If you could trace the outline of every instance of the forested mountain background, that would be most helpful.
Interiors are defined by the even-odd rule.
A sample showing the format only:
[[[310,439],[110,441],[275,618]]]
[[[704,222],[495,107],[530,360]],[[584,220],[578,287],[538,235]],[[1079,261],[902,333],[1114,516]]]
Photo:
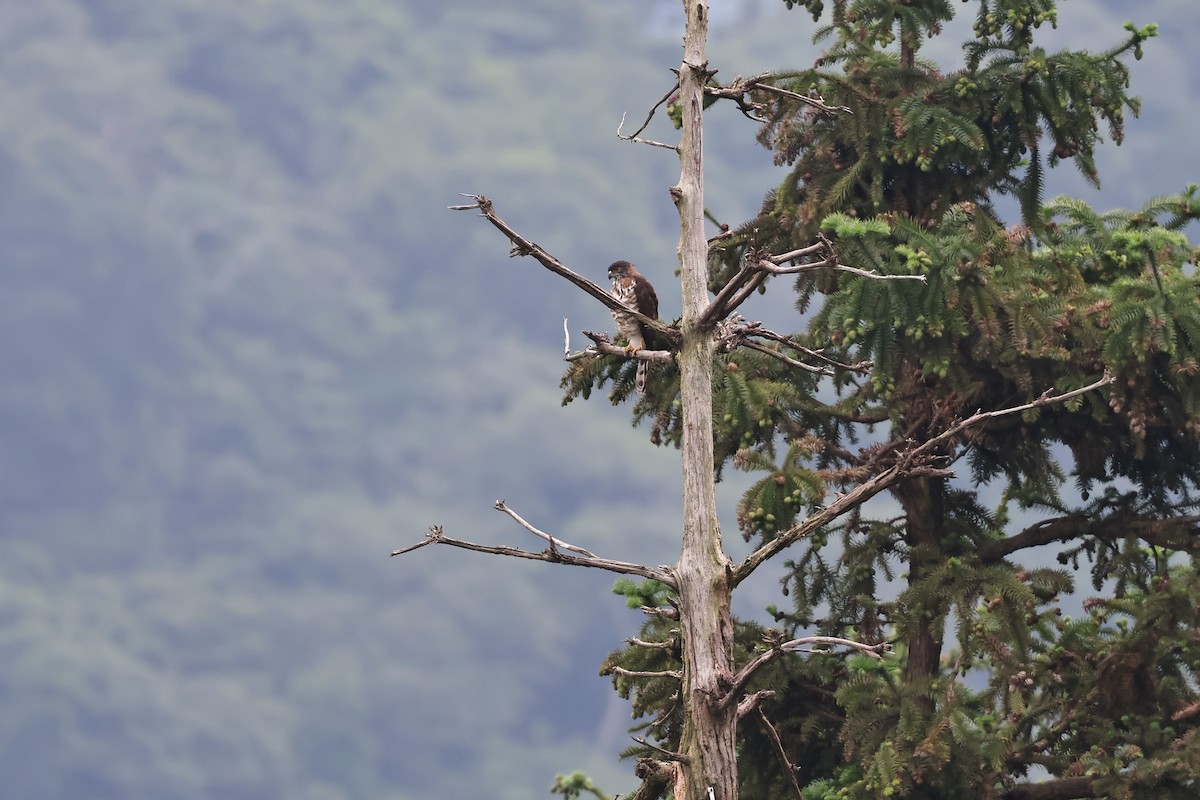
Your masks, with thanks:
[[[675,317],[675,212],[666,191],[678,173],[670,152],[622,143],[614,135],[623,111],[635,125],[668,87],[678,58],[675,2],[288,0],[41,0],[0,3],[0,700],[0,769],[6,798],[313,798],[538,797],[556,772],[581,767],[617,791],[634,784],[616,760],[629,714],[595,672],[602,657],[639,622],[609,591],[611,577],[434,548],[389,560],[436,522],[466,539],[531,546],[527,534],[490,508],[499,497],[536,525],[610,557],[666,564],[677,556],[678,464],[603,400],[559,409],[562,329],[608,329],[609,314],[527,260],[508,260],[506,243],[478,219],[445,210],[463,192],[487,193],[510,223],[598,282],[612,259],[632,259],[659,285],[664,317]],[[1194,54],[1200,11],[1190,0],[1129,3],[1080,0],[1066,5],[1058,34],[1064,44],[1098,49],[1118,39],[1126,16],[1163,26],[1132,75],[1146,106],[1124,145],[1103,153],[1099,196],[1065,167],[1048,184],[1103,207],[1134,206],[1200,177],[1195,134],[1200,127]],[[713,58],[720,78],[812,63],[809,18],[776,2],[718,2]],[[778,176],[747,119],[718,108],[708,132],[710,209],[730,224],[748,217]],[[792,299],[781,296],[748,308],[785,327]]]

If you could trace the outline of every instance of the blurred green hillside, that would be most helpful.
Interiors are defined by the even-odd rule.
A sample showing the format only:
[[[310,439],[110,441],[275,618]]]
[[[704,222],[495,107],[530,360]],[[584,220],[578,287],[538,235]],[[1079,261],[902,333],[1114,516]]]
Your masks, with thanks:
[[[389,561],[389,550],[416,542],[431,523],[472,540],[537,546],[490,505],[500,497],[533,523],[608,556],[665,563],[676,558],[677,468],[674,453],[652,450],[620,410],[601,402],[558,409],[562,318],[576,331],[610,326],[608,313],[526,260],[508,260],[504,242],[477,219],[444,210],[464,191],[489,194],[507,220],[597,281],[614,258],[634,259],[660,286],[665,316],[674,316],[674,212],[666,191],[678,171],[668,152],[621,143],[613,134],[624,110],[635,124],[668,87],[678,48],[657,21],[676,4],[369,0],[255,0],[44,0],[0,4],[0,656],[0,767],[6,799],[270,799],[531,797],[563,769],[585,768],[617,789],[632,783],[614,762],[628,714],[595,673],[600,660],[637,622],[608,591],[610,578],[432,548]],[[1165,28],[1137,72],[1150,138],[1129,140],[1107,171],[1116,206],[1195,177],[1196,87],[1187,48],[1200,23],[1190,3],[1157,1],[1137,11]],[[766,2],[734,4],[714,38],[722,77],[811,62],[807,20]],[[752,125],[730,111],[715,116],[710,141],[712,210],[734,224],[749,214],[775,178],[768,154],[754,146]],[[1091,23],[1116,32],[1123,16],[1092,5]],[[790,297],[757,306],[763,313],[792,314]]]

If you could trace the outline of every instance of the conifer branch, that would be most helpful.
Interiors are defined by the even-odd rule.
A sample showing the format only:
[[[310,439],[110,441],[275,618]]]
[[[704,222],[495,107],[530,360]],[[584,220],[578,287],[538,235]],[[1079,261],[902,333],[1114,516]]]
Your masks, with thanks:
[[[403,555],[430,544],[441,544],[487,554],[593,568],[621,574],[629,574],[659,581],[670,586],[675,587],[674,578],[667,569],[653,568],[639,564],[597,557],[578,556],[562,552],[553,544],[545,551],[535,552],[509,546],[486,545],[445,536],[443,526],[435,525],[428,530],[424,540],[408,547],[391,551],[390,556]]]
[[[448,208],[455,211],[478,210],[485,219],[507,237],[513,246],[509,257],[531,256],[549,270],[569,281],[611,310],[628,314],[646,326],[664,335],[672,342],[679,342],[680,335],[677,330],[657,320],[640,313],[613,298],[609,292],[589,279],[573,271],[543,248],[520,234],[496,214],[492,201],[481,195],[465,193],[462,195],[473,199],[474,203],[450,206]]]

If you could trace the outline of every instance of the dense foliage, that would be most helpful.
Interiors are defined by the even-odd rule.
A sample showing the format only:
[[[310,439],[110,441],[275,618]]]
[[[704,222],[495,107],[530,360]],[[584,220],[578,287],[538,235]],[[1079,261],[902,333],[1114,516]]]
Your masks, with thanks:
[[[815,532],[791,552],[783,584],[792,607],[772,609],[783,639],[809,632],[895,643],[893,657],[818,655],[777,666],[753,687],[776,692],[763,708],[782,744],[745,721],[740,759],[745,797],[771,797],[801,789],[806,800],[841,798],[1084,797],[1193,798],[1200,755],[1196,634],[1197,485],[1200,475],[1200,281],[1185,227],[1200,216],[1196,186],[1128,211],[1099,213],[1080,200],[1042,198],[1045,169],[1069,159],[1094,183],[1100,130],[1119,143],[1139,101],[1128,93],[1128,65],[1157,28],[1127,25],[1125,39],[1104,52],[1048,52],[1038,44],[1040,30],[1057,22],[1056,3],[981,0],[961,67],[946,71],[921,55],[924,44],[952,22],[957,5],[941,0],[817,2],[803,2],[829,46],[813,69],[777,73],[775,84],[847,110],[830,114],[768,92],[759,97],[769,115],[760,137],[792,171],[755,217],[712,249],[714,292],[747,262],[828,238],[842,263],[891,275],[923,275],[926,283],[872,280],[829,270],[802,273],[794,285],[807,325],[775,352],[839,365],[830,377],[799,369],[765,352],[728,353],[715,388],[718,459],[764,475],[744,495],[737,520],[748,540],[767,541],[922,442],[978,410],[1026,404],[1049,390],[1071,391],[1111,375],[1112,385],[1054,406],[983,424],[944,447],[945,474],[911,476],[891,489],[891,497]],[[680,704],[664,681],[616,678],[659,741],[670,747]],[[674,376],[664,369],[634,416],[651,419],[656,441],[679,440]],[[612,378],[616,400],[628,395],[628,366],[601,359],[565,376],[568,399]],[[607,663],[640,670],[669,668],[672,651],[628,648]],[[1021,219],[1006,224],[997,209],[1004,197],[1016,197]],[[764,633],[750,625],[741,632],[747,658]],[[642,636],[669,637],[669,627],[654,621]]]

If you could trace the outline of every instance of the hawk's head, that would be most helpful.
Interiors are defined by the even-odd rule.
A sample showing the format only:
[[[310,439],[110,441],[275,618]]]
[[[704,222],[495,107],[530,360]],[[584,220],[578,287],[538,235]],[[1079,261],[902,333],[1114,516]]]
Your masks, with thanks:
[[[629,276],[634,271],[634,267],[630,262],[623,260],[619,260],[612,263],[608,269],[608,276],[611,281]]]

